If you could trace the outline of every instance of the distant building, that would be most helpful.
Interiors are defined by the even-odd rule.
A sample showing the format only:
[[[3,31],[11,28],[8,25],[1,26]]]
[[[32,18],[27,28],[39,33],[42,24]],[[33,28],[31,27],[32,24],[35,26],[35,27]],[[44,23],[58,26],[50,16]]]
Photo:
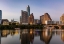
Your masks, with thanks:
[[[9,20],[7,19],[2,19],[2,23],[1,21],[2,25],[9,25]]]
[[[37,24],[35,25],[40,24],[40,20],[36,19],[34,19],[34,24]]]
[[[14,19],[11,19],[11,23],[10,21],[9,23],[11,26],[13,22],[14,24]]]
[[[28,16],[30,16],[30,6],[28,4],[27,9]]]
[[[61,23],[62,22],[63,25],[64,23],[64,15],[63,13],[61,17],[60,18]]]
[[[0,10],[0,23],[1,25],[2,17],[2,10]]]
[[[28,23],[28,16],[27,11],[23,11],[22,9],[22,15],[21,13],[22,18],[21,21],[23,25],[27,25]]]
[[[20,24],[22,24],[22,16],[20,16]]]
[[[9,21],[10,25],[19,25],[19,22],[14,20],[13,18],[10,23]]]
[[[61,26],[62,22],[60,21],[45,21],[45,24],[52,24],[50,25],[54,24],[59,25],[60,24]]]
[[[34,24],[34,18],[33,13],[29,16],[28,21],[30,25]]]
[[[15,25],[19,25],[19,22],[18,21],[14,21]]]
[[[41,24],[45,24],[45,21],[52,21],[52,20],[49,14],[47,13],[43,14],[45,15],[40,16],[40,18]]]
[[[43,24],[44,16],[43,14],[41,17],[40,15],[40,23]]]

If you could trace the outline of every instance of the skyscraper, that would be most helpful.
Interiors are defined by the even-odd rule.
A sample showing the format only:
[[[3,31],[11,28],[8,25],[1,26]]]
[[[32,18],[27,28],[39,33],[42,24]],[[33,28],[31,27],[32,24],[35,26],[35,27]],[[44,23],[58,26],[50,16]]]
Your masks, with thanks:
[[[30,15],[30,8],[28,4],[27,9],[27,11],[24,11],[22,10],[20,18],[20,24],[24,24],[24,25],[28,24],[28,18]]]
[[[2,17],[2,10],[0,10],[0,23],[1,25]]]
[[[24,25],[28,24],[28,16],[27,12],[22,10],[21,16],[22,16],[21,22],[23,23],[21,24],[26,24]]]
[[[28,4],[27,8],[28,16],[30,15],[30,6]]]

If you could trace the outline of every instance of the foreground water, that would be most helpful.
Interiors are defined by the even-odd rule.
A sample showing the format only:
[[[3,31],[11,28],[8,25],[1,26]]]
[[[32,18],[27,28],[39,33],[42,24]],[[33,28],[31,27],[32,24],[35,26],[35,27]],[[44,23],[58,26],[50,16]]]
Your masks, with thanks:
[[[24,29],[22,30],[1,30],[0,33],[0,38],[1,36],[0,41],[1,39],[0,43],[3,44],[64,44],[64,31],[63,30],[57,31],[59,30],[55,31],[48,31],[48,29],[42,30],[38,29],[40,30],[35,29],[37,30],[33,29]]]

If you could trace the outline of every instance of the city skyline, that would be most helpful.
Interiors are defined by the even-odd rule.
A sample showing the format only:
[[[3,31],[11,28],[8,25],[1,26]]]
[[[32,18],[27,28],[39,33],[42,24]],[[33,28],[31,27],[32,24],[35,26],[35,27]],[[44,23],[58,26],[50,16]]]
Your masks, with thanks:
[[[63,3],[64,5],[63,0],[61,0],[61,3],[60,0],[53,0],[55,1],[51,0],[53,1],[49,0],[48,1],[46,0],[1,0],[0,3],[0,10],[2,10],[2,18],[5,19],[9,19],[9,21],[14,18],[16,20],[20,21],[21,11],[22,10],[24,10],[25,11],[28,4],[30,7],[30,14],[33,13],[34,15],[35,20],[36,19],[40,19],[40,16],[43,15],[45,14],[43,13],[49,13],[50,17],[51,15],[52,20],[60,20],[60,15],[61,17],[64,12],[62,11],[64,11],[63,8],[64,8]]]

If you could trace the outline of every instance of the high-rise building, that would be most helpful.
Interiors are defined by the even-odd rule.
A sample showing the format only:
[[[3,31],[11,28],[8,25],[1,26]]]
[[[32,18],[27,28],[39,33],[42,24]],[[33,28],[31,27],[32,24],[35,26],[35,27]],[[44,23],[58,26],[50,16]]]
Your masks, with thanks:
[[[28,24],[28,16],[27,11],[23,11],[23,9],[21,14],[22,18],[21,21],[23,25],[24,23],[25,25]]]
[[[43,24],[43,21],[42,20],[44,19],[44,15],[40,16],[40,23]]]
[[[24,11],[22,10],[20,18],[20,24],[25,24],[25,25],[29,23],[28,20],[29,17],[33,15],[30,15],[30,6],[28,4],[27,9],[27,11]]]
[[[61,17],[60,18],[61,23],[62,22],[63,25],[64,23],[64,15],[63,13]]]
[[[34,18],[33,13],[29,16],[28,21],[30,25],[34,24]]]
[[[20,16],[20,24],[22,24],[22,16]]]
[[[30,6],[28,4],[27,8],[28,16],[30,15]]]
[[[43,14],[45,15],[40,16],[40,20],[42,24],[45,24],[45,21],[52,21],[52,20],[49,14],[47,13]]]
[[[0,23],[1,25],[2,17],[2,10],[0,10]]]

